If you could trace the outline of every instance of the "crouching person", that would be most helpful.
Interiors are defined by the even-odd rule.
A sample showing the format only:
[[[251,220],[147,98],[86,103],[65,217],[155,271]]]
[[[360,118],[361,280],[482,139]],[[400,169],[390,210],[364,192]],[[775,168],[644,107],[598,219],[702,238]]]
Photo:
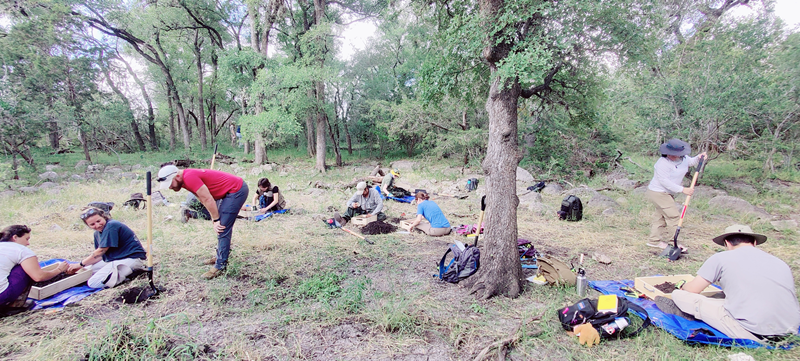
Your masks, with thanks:
[[[121,222],[111,219],[103,210],[96,208],[89,208],[82,213],[80,217],[88,227],[94,230],[94,252],[77,264],[70,265],[68,273],[75,273],[83,267],[88,268],[94,273],[87,282],[88,286],[94,288],[113,287],[124,281],[136,270],[143,270],[145,266],[146,253],[140,242],[133,231]]]
[[[788,335],[797,334],[800,326],[800,308],[796,294],[792,272],[788,265],[780,259],[755,247],[767,240],[766,236],[753,233],[750,227],[745,225],[734,225],[727,228],[724,234],[712,239],[715,243],[726,248],[726,251],[714,254],[699,269],[697,277],[683,285],[681,289],[672,292],[672,300],[682,311],[692,315],[732,338],[749,339],[757,342],[778,341]],[[712,283],[718,283],[725,295],[724,299],[709,298],[698,294]]]
[[[356,187],[357,191],[347,202],[347,209],[342,216],[338,212],[334,214],[334,219],[342,225],[345,225],[354,216],[366,214],[376,215],[378,221],[382,221],[387,218],[383,211],[383,201],[378,191],[373,188],[367,187],[366,182],[359,182]]]

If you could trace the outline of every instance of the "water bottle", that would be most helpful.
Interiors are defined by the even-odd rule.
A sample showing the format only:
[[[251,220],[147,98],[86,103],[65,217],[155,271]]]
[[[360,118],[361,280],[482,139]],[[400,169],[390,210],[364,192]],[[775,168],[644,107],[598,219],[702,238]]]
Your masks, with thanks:
[[[588,281],[585,275],[585,270],[581,268],[580,270],[579,268],[578,274],[576,280],[576,287],[577,295],[580,297],[586,297],[587,292],[588,288]]]
[[[614,321],[602,326],[601,325],[602,336],[606,337],[616,335],[620,332],[627,326],[629,325],[629,319],[626,317],[617,317]]]

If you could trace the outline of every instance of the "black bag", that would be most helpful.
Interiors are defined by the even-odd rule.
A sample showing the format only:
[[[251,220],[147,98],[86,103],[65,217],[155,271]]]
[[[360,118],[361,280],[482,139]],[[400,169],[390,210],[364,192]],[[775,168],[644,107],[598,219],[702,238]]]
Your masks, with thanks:
[[[557,314],[563,328],[568,331],[572,331],[575,326],[586,323],[590,323],[594,328],[598,329],[598,333],[603,337],[608,338],[616,338],[633,337],[639,333],[651,324],[651,320],[646,310],[633,302],[629,302],[626,298],[617,296],[617,313],[599,313],[597,310],[597,300],[583,299],[573,305],[557,310]],[[645,319],[642,325],[636,330],[632,332],[622,332],[611,334],[602,331],[602,327],[613,322],[619,317],[627,317],[629,309],[637,312],[643,315]]]
[[[479,181],[475,178],[471,178],[467,180],[466,189],[469,193],[469,191],[474,191],[477,189]]]
[[[570,221],[580,221],[582,218],[582,214],[583,208],[581,200],[577,196],[573,195],[569,195],[563,199],[561,205],[561,209],[558,213],[560,219]]]

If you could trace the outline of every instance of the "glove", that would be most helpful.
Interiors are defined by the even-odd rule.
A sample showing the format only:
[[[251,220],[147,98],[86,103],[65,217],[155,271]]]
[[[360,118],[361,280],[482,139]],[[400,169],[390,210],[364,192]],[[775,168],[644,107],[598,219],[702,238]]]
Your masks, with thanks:
[[[675,288],[679,290],[686,284],[686,280],[680,280],[675,284]]]
[[[596,344],[599,344],[600,338],[598,331],[589,323],[584,323],[573,328],[574,332],[579,338],[579,343],[588,347],[591,347]]]

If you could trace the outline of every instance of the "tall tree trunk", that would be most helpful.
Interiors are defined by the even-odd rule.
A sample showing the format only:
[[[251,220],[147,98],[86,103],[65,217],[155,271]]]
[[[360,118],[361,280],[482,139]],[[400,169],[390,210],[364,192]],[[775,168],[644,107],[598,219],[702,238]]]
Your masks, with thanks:
[[[176,129],[174,115],[174,109],[172,101],[171,90],[167,86],[167,96],[169,112],[169,147],[170,151],[174,151],[176,144]]]
[[[59,142],[60,134],[58,126],[58,123],[55,121],[50,121],[48,122],[47,122],[49,129],[50,133],[49,134],[49,139],[51,147],[55,150],[58,150],[60,146]]]
[[[108,66],[101,66],[101,70],[105,76],[107,82],[111,88],[122,100],[126,107],[130,112],[131,118],[130,125],[139,150],[143,152],[146,151],[145,143],[140,133],[139,128],[134,115],[131,107],[131,103],[127,97],[116,85],[112,79],[109,70],[111,64],[105,64]]]
[[[13,177],[14,180],[19,180],[18,169],[17,156],[16,158],[17,153],[16,151],[12,151],[12,168],[14,176]]]
[[[160,58],[165,58],[163,48],[160,43],[160,37],[157,33],[156,38],[156,42],[158,49],[155,53],[156,57],[151,57],[149,58],[159,60],[154,64],[158,65],[164,76],[174,104],[179,123],[182,129],[184,146],[186,153],[190,152],[191,146],[188,124],[181,99],[169,68]]]
[[[117,58],[126,66],[127,70],[139,87],[143,97],[147,106],[147,120],[149,137],[151,149],[157,151],[159,148],[155,127],[155,120],[153,107],[151,99],[144,83],[139,78],[136,73],[127,61],[122,56],[118,54]]]
[[[306,130],[307,152],[310,157],[315,156],[316,150],[314,146],[315,142],[314,131],[314,112],[309,108],[306,115]],[[308,97],[310,101],[314,101],[314,91],[309,89],[308,93]]]
[[[89,153],[88,146],[83,126],[82,108],[78,100],[74,85],[71,80],[71,67],[67,64],[65,77],[67,81],[67,87],[69,94],[70,105],[75,109],[75,114],[76,124],[79,130],[79,139],[82,145],[85,158],[88,162],[92,163],[91,157]]]
[[[343,166],[342,158],[339,146],[338,133],[338,128],[337,123],[339,122],[334,121],[332,125],[328,119],[328,126],[334,148],[336,163],[337,166]]]
[[[215,49],[214,49],[211,56],[213,73],[212,74],[212,79],[210,88],[211,90],[211,94],[209,98],[209,110],[210,114],[211,136],[211,140],[212,144],[216,144],[216,140],[218,131],[217,126],[217,112],[216,93],[215,89],[217,84],[218,74],[218,57]]]
[[[516,194],[516,169],[521,158],[521,153],[518,149],[517,120],[517,108],[521,90],[518,80],[510,79],[501,84],[496,65],[507,57],[511,48],[510,44],[497,41],[497,34],[490,34],[487,40],[488,44],[483,52],[483,56],[489,65],[493,79],[486,104],[486,109],[489,116],[489,136],[486,156],[482,165],[486,177],[486,211],[484,244],[485,248],[481,258],[482,265],[477,282],[472,285],[471,292],[484,299],[497,295],[505,295],[513,298],[518,296],[522,290],[524,278],[517,250],[517,209],[519,200]],[[480,0],[480,10],[485,19],[490,20],[497,16],[503,8],[503,0]]]
[[[198,106],[199,122],[198,127],[201,146],[201,151],[205,151],[206,147],[207,139],[206,129],[205,112],[204,108],[205,106],[203,94],[203,68],[201,52],[201,46],[203,42],[202,38],[199,37],[199,30],[195,30],[194,47],[194,52],[196,59],[196,64],[198,76]]]
[[[326,152],[325,135],[327,123],[327,116],[324,111],[325,97],[325,85],[323,79],[318,79],[314,81],[315,85],[316,105],[316,169],[321,172],[326,172]],[[315,20],[315,26],[318,27],[322,25],[324,21],[326,0],[314,0]],[[327,37],[318,35],[317,42],[319,42],[316,57],[316,63],[320,70],[324,69],[325,51],[325,44]]]

